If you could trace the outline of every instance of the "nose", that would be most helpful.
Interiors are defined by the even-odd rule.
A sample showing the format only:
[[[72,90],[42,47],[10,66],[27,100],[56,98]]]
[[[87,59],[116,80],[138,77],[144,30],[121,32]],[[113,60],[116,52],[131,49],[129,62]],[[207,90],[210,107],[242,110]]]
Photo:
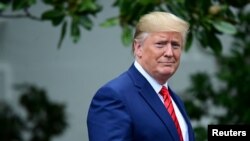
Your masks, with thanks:
[[[169,57],[173,56],[173,52],[171,43],[169,43],[165,46],[164,55],[164,56]]]

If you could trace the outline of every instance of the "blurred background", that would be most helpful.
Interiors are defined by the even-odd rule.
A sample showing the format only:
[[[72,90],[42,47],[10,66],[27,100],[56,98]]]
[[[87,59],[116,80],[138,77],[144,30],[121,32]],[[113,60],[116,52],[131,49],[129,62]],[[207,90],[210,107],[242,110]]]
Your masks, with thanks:
[[[174,0],[158,1],[140,0],[136,1],[126,0],[80,0],[76,1],[68,0],[23,0],[19,1],[1,0],[0,7],[0,140],[6,141],[88,141],[86,119],[89,105],[94,94],[100,86],[129,68],[134,59],[131,50],[131,41],[134,27],[137,20],[141,15],[156,10],[169,11],[188,21],[191,25],[186,47],[182,55],[180,67],[176,73],[169,82],[172,88],[182,97],[196,131],[196,137],[198,141],[206,140],[206,129],[208,124],[250,124],[250,109],[248,102],[250,91],[248,87],[250,83],[250,41],[249,30],[250,12],[249,0],[232,0],[228,1],[220,0],[203,1],[195,0]]]

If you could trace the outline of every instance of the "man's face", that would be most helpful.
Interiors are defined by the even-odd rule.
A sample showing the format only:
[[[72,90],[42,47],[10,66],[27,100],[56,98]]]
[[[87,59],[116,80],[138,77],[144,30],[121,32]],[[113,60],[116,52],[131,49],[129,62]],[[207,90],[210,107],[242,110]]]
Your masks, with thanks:
[[[163,84],[174,74],[178,67],[180,62],[180,58],[182,50],[182,43],[183,43],[181,34],[176,32],[159,32],[155,33],[150,33],[146,38],[143,43],[135,42],[134,45],[135,52],[136,58],[139,63],[145,70],[146,71],[161,84]]]

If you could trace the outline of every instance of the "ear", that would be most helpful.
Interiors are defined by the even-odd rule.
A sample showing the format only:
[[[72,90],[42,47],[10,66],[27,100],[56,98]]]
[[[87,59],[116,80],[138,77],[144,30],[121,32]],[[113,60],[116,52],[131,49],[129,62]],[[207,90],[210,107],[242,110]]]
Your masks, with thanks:
[[[143,48],[141,47],[143,47],[141,43],[137,41],[134,41],[133,44],[134,52],[134,56],[140,58],[142,56]]]

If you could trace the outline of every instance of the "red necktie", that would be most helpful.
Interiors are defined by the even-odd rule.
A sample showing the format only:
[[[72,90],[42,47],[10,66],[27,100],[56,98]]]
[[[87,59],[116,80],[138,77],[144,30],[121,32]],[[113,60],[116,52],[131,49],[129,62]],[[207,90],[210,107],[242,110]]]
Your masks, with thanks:
[[[164,86],[163,86],[160,92],[160,93],[163,97],[164,101],[164,104],[172,118],[175,124],[179,135],[180,141],[184,141],[183,140],[181,129],[177,118],[174,110],[171,98],[167,88]]]

